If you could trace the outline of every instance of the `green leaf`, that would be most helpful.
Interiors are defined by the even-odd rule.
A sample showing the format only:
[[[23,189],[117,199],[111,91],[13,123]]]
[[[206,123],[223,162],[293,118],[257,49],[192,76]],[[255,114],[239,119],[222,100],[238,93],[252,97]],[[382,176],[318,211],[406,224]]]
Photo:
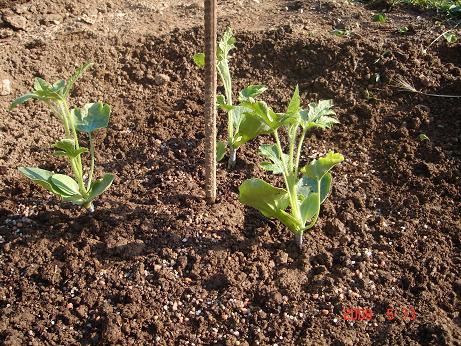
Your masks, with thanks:
[[[74,73],[68,80],[63,91],[63,96],[67,97],[72,89],[75,83],[83,74],[88,69],[93,65],[93,63],[87,62],[86,62],[77,69]]]
[[[384,23],[385,21],[385,14],[383,13],[378,13],[374,15],[373,16],[372,18],[374,22]]]
[[[417,138],[418,138],[419,141],[428,141],[430,140],[428,136],[426,134],[422,133],[420,134],[419,134]]]
[[[452,44],[457,42],[458,41],[458,37],[454,33],[450,32],[445,32],[443,35],[443,36],[448,43]]]
[[[309,129],[313,127],[319,127],[323,129],[331,127],[334,124],[339,123],[339,121],[329,115],[335,115],[335,112],[331,109],[333,106],[332,100],[321,100],[319,101],[310,103],[307,110],[301,110],[300,113],[301,120],[301,124],[305,129]]]
[[[105,128],[108,126],[111,108],[110,110],[110,105],[100,102],[86,104],[82,109],[76,108],[71,110],[71,114],[77,131],[90,133],[100,128]]]
[[[404,34],[408,32],[409,32],[409,27],[405,26],[404,26],[402,27],[401,27],[398,29],[399,33]]]
[[[331,33],[336,36],[339,37],[348,37],[350,36],[352,32],[350,30],[337,28],[333,30],[332,29]]]
[[[220,141],[217,142],[216,151],[216,159],[218,162],[222,160],[223,159],[226,152],[226,148],[227,146],[226,142]]]
[[[63,96],[62,95],[60,90],[56,88],[58,88],[60,84],[57,84],[55,89],[54,87],[44,80],[36,76],[34,85],[35,91],[35,93],[40,99],[45,100],[53,100],[57,101],[61,100]]]
[[[306,176],[313,179],[319,180],[330,170],[336,165],[345,160],[342,154],[331,151],[324,156],[319,158],[312,161],[301,169],[301,173]]]
[[[36,77],[34,81],[34,87],[36,91],[48,91],[51,89],[51,85],[46,81],[43,79],[39,77]]]
[[[102,178],[95,181],[91,184],[91,187],[89,193],[89,197],[85,200],[86,203],[90,202],[96,198],[108,189],[114,181],[115,177],[113,174],[106,173]]]
[[[225,32],[224,32],[222,37],[218,44],[217,55],[218,62],[224,60],[228,60],[228,57],[230,50],[234,49],[236,40],[230,27],[228,27]]]
[[[65,156],[70,158],[74,158],[82,154],[82,153],[89,152],[87,148],[80,147],[79,149],[75,149],[75,143],[73,139],[62,139],[53,145],[53,146],[56,150],[55,149],[54,155],[59,156]]]
[[[240,202],[246,205],[254,208],[260,211],[264,216],[276,218],[284,224],[291,230],[295,232],[300,230],[302,226],[298,222],[298,221],[289,214],[284,211],[289,206],[289,197],[287,191],[273,186],[260,179],[253,178],[251,179],[245,180],[239,188]]]
[[[237,148],[261,134],[267,134],[271,133],[272,129],[265,124],[260,118],[253,113],[249,113],[244,107],[237,107],[234,111],[234,119],[237,123],[235,127],[236,131],[234,135],[234,140],[232,144],[233,148]],[[238,112],[241,108],[243,112]]]
[[[261,166],[264,170],[271,171],[275,174],[279,174],[283,173],[284,169],[284,164],[281,159],[279,153],[277,144],[262,144],[260,147],[260,153],[272,162],[265,162],[261,163]],[[282,153],[285,165],[288,165],[289,155]]]
[[[262,101],[258,101],[256,102],[241,102],[241,106],[245,107],[252,111],[257,116],[270,128],[274,130],[283,125],[279,120],[279,115],[273,111],[270,107],[268,107],[266,103]]]
[[[300,210],[302,221],[303,227],[306,223],[306,221],[312,219],[318,212],[320,208],[319,202],[318,199],[318,193],[310,193],[302,202],[300,206]]]
[[[200,68],[204,68],[205,66],[205,54],[203,53],[196,53],[195,55],[194,53],[193,59],[194,63]]]
[[[218,95],[217,98],[217,106],[223,110],[224,111],[228,112],[237,107],[226,103],[226,99],[224,95]]]
[[[263,85],[250,85],[243,89],[239,92],[239,101],[242,102],[246,101],[251,102],[255,102],[254,98],[258,96],[267,90],[267,87]]]
[[[63,201],[65,202],[69,202],[73,204],[78,205],[80,206],[85,204],[86,202],[82,195],[78,194],[70,196],[65,196],[63,195],[61,196]]]
[[[59,94],[62,94],[65,86],[65,82],[64,80],[60,80],[56,82],[51,86],[50,90]]]
[[[300,100],[299,89],[298,85],[297,85],[294,92],[287,109],[286,113],[289,114],[295,114],[299,113],[301,109],[300,108],[301,102]]]
[[[53,186],[58,192],[62,192],[59,195],[68,196],[80,195],[79,186],[77,182],[72,178],[66,175],[60,174],[53,174],[50,179],[50,182]]]
[[[40,97],[34,93],[27,93],[14,100],[11,104],[9,108],[11,110],[18,106],[26,102],[31,99],[39,99]]]
[[[56,194],[58,193],[52,185],[50,181],[50,179],[54,173],[43,169],[32,167],[19,167],[18,169],[20,173],[21,173],[25,176],[52,193]]]
[[[318,180],[311,178],[307,176],[303,176],[298,182],[297,187],[298,194],[306,197],[313,193],[319,193],[317,183]],[[325,201],[329,194],[331,190],[332,176],[330,172],[328,172],[320,179],[320,202],[321,204]]]

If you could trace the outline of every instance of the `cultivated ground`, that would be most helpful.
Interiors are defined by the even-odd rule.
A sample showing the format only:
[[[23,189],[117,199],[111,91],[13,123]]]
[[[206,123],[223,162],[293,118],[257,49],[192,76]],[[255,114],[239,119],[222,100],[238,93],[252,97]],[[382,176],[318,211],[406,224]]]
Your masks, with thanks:
[[[306,237],[302,254],[295,247],[288,230],[238,202],[238,185],[251,176],[270,178],[259,167],[258,145],[270,141],[264,136],[241,149],[236,169],[228,172],[223,162],[218,168],[218,204],[206,206],[203,191],[203,77],[190,58],[202,49],[203,31],[201,27],[203,8],[202,1],[0,1],[0,80],[10,79],[11,88],[1,88],[0,103],[0,343],[7,345],[72,345],[76,344],[167,345],[461,345],[461,282],[460,157],[461,100],[409,94],[394,87],[396,77],[402,76],[426,92],[461,95],[461,44],[439,40],[424,55],[421,49],[453,24],[436,22],[432,15],[402,8],[389,11],[385,23],[372,22],[372,16],[384,7],[367,8],[360,4],[326,1],[220,1],[220,31],[231,23],[238,37],[232,65],[236,92],[248,84],[263,83],[269,87],[264,99],[277,110],[282,111],[297,83],[304,101],[333,98],[341,124],[326,132],[317,132],[307,140],[303,162],[331,149],[341,152],[347,160],[334,171],[335,186],[316,227]],[[91,59],[96,65],[79,83],[71,96],[75,106],[98,99],[113,105],[110,128],[97,136],[99,169],[117,174],[116,184],[97,201],[95,216],[60,202],[18,174],[17,166],[32,165],[56,171],[66,171],[66,163],[51,156],[51,144],[62,137],[61,128],[41,104],[31,103],[12,112],[6,110],[11,100],[30,89],[34,75],[50,80],[68,77],[78,65]],[[343,312],[352,307],[372,308],[371,321],[346,321]],[[225,136],[226,118],[220,113],[219,134]],[[344,38],[331,34],[333,28],[351,31]],[[431,140],[418,141],[421,132]],[[405,35],[398,32],[404,25],[409,29]]]

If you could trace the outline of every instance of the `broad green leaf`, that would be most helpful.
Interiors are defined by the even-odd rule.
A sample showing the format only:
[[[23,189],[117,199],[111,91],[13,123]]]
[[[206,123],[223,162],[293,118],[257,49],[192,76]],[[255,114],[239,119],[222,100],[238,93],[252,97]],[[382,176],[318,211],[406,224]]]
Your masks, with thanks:
[[[284,211],[289,206],[289,200],[288,193],[283,189],[275,187],[260,179],[253,178],[251,179],[245,180],[239,188],[240,202],[246,205],[254,208],[260,211],[264,216],[276,218],[293,231],[298,231],[302,226],[289,214]]]
[[[301,169],[301,173],[306,176],[313,179],[319,180],[332,168],[336,165],[345,160],[342,154],[331,151],[324,156],[317,159],[313,160],[307,165]]]
[[[266,182],[260,179],[254,178],[245,180],[239,188],[240,200],[243,204],[247,205],[259,210],[265,217],[275,217],[280,210],[285,210],[289,204],[289,197],[287,191],[281,188],[277,188]]]
[[[195,55],[194,53],[193,59],[194,63],[200,68],[204,68],[205,64],[205,54],[203,53],[196,53]]]
[[[220,141],[217,142],[216,151],[216,159],[218,162],[222,160],[223,159],[226,152],[226,148],[227,146],[226,142]]]
[[[71,177],[61,174],[53,174],[50,179],[50,182],[57,191],[62,192],[61,196],[62,195],[69,196],[78,195],[80,194],[79,187],[78,183]]]
[[[22,104],[31,99],[39,99],[39,96],[34,93],[28,93],[21,96],[13,101],[9,108],[11,110],[18,106],[18,105]]]
[[[83,73],[93,65],[93,63],[87,62],[80,66],[69,79],[68,79],[63,92],[64,96],[67,97],[72,89],[74,84],[83,74]]]
[[[306,197],[312,193],[319,193],[317,184],[318,180],[314,179],[304,176],[298,181],[297,188],[298,194]],[[320,181],[320,195],[321,205],[325,201],[329,194],[331,190],[332,176],[330,172],[327,172]]]
[[[303,228],[305,225],[307,220],[309,220],[313,218],[318,212],[320,208],[318,197],[318,193],[310,193],[302,202],[300,206],[300,213],[301,213]]]
[[[267,88],[267,87],[263,85],[250,85],[243,89],[239,92],[239,101],[242,102],[246,101],[253,102],[254,102],[254,98],[258,96],[268,89]]]
[[[91,187],[89,192],[89,196],[86,200],[85,202],[90,202],[96,198],[108,189],[114,181],[115,177],[113,174],[106,173],[102,178],[95,181],[91,184]]]
[[[73,139],[63,139],[52,145],[55,149],[54,155],[59,156],[65,156],[70,158],[74,158],[83,153],[88,152],[87,148],[80,147],[79,149],[75,149],[75,143]]]
[[[300,108],[301,102],[300,100],[299,89],[298,85],[297,85],[294,92],[287,109],[286,113],[289,114],[295,114],[299,113],[301,109]]]
[[[232,144],[233,148],[237,148],[261,134],[268,134],[272,132],[271,128],[266,125],[259,117],[252,113],[248,113],[243,107],[237,107],[234,111],[234,118],[237,123],[235,127],[236,131],[234,135],[234,140]],[[237,111],[241,108],[242,112]]]
[[[18,169],[22,174],[47,190],[55,194],[57,194],[58,193],[54,187],[52,185],[50,181],[51,178],[54,173],[43,169],[32,167],[19,167]]]
[[[258,101],[256,102],[241,102],[241,106],[245,107],[252,111],[257,116],[270,128],[274,130],[281,126],[283,124],[279,120],[279,115],[273,111],[270,107],[268,107],[266,103],[262,101]]]
[[[262,144],[260,147],[260,154],[267,158],[272,162],[264,162],[259,165],[265,170],[271,171],[275,174],[279,174],[283,173],[284,169],[284,163],[283,163],[279,153],[278,148],[276,144]],[[282,153],[282,156],[286,166],[288,165],[289,155]]]
[[[71,114],[77,131],[90,133],[100,128],[106,128],[108,125],[111,110],[109,105],[101,102],[100,102],[86,104],[83,108],[76,108],[71,110]]]

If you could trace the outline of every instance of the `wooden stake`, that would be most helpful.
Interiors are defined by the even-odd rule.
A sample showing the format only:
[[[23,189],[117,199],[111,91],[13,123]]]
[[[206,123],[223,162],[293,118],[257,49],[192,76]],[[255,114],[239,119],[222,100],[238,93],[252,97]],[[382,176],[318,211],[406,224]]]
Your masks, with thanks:
[[[216,62],[217,19],[216,0],[204,0],[205,40],[205,152],[206,196],[208,203],[215,203],[216,199],[216,89],[217,85]]]

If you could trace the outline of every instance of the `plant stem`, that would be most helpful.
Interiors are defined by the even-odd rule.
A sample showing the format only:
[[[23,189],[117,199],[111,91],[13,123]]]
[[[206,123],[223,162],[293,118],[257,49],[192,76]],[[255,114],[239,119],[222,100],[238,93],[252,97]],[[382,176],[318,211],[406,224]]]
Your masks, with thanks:
[[[290,147],[289,158],[289,162],[290,166],[289,169],[290,173],[293,173],[294,169],[294,150],[296,142],[296,134],[298,126],[296,125],[289,129],[289,138],[290,142],[289,149]]]
[[[66,123],[68,130],[68,136],[72,135],[74,140],[75,150],[80,148],[77,134],[73,120],[67,103],[66,99],[63,99],[60,103],[63,113],[63,117]],[[83,171],[81,157],[79,154],[78,156],[70,160],[71,166],[76,179],[79,186],[80,192],[85,198],[88,196],[87,190],[84,185],[83,178]]]
[[[295,164],[295,175],[297,178],[298,174],[299,168],[299,163],[302,150],[303,144],[307,130],[303,128],[303,130],[300,139],[298,143],[296,159]]]
[[[228,168],[230,169],[235,167],[236,163],[236,156],[238,148],[233,148],[231,145],[230,147],[230,151],[228,163]]]
[[[234,111],[230,110],[228,113],[228,143],[230,150],[230,154],[228,162],[228,168],[234,168],[236,164],[236,159],[237,149],[233,148],[232,144],[234,140]],[[226,97],[226,102],[229,106],[233,104],[232,97],[232,85],[231,80],[224,80],[223,76],[221,76],[224,85]],[[230,71],[229,74],[230,76]]]
[[[295,233],[295,241],[299,249],[301,249],[303,245],[303,232],[298,232],[300,233]]]
[[[93,176],[94,172],[95,156],[95,148],[93,139],[91,133],[88,133],[89,137],[90,148],[91,162],[90,171],[88,180],[87,185],[87,191],[89,191],[91,186]]]
[[[288,169],[283,159],[283,152],[277,130],[274,130],[273,133],[275,138],[279,153],[282,163],[284,169],[283,172],[284,181],[286,186],[290,201],[291,211],[292,215],[298,220],[301,220],[300,214],[298,206],[296,187],[296,184],[292,184],[289,179],[292,179],[292,175],[289,174]]]

